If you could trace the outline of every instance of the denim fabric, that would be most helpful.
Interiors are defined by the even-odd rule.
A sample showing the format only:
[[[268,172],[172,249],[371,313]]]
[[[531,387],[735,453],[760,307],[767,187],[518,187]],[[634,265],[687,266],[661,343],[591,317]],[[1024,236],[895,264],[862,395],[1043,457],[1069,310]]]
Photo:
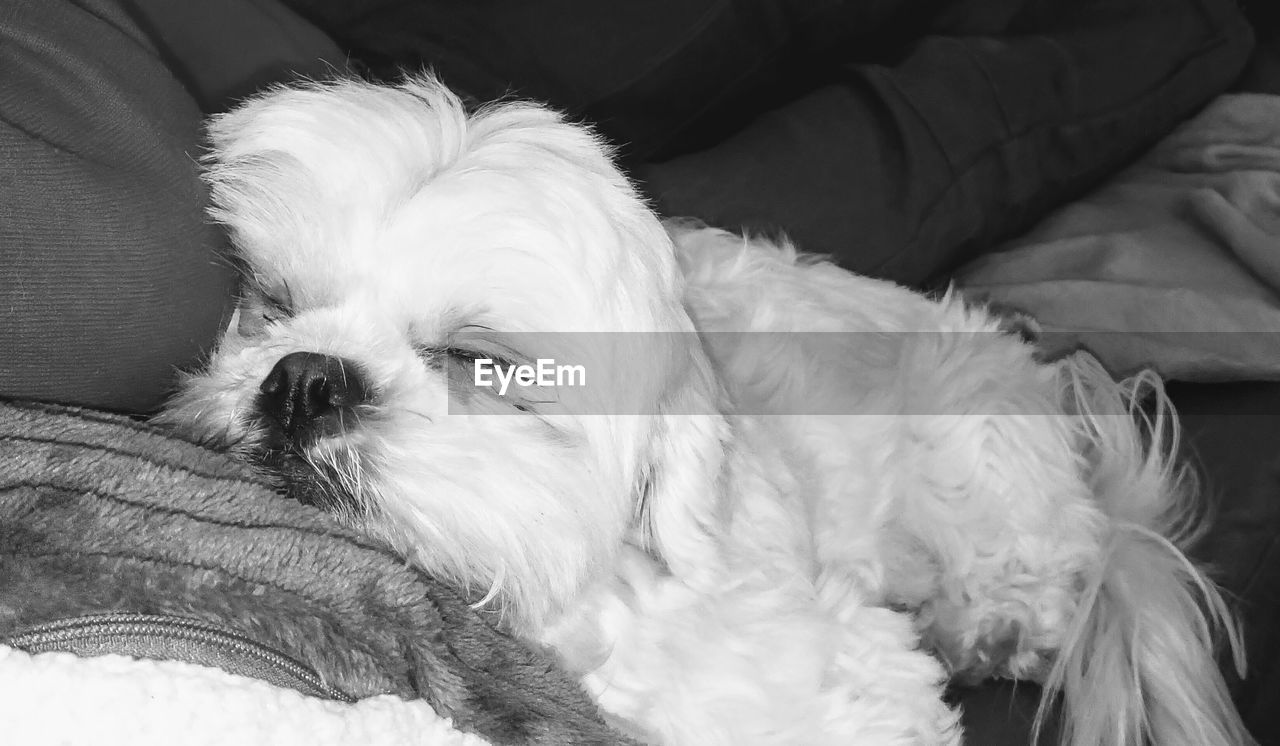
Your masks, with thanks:
[[[1036,31],[1032,19],[1022,18],[1018,31],[999,36],[927,36],[903,60],[891,65],[852,64],[841,68],[838,80],[759,118],[743,131],[713,147],[641,169],[640,174],[663,213],[696,216],[722,226],[787,232],[806,250],[829,254],[848,269],[911,284],[922,284],[1032,224],[1050,208],[1079,195],[1131,160],[1229,85],[1247,61],[1252,32],[1229,0],[1173,0],[1118,16],[1114,5],[1098,24],[1074,15],[1056,31],[1051,22]]]
[[[196,159],[201,155],[201,109],[213,110],[265,83],[289,77],[296,71],[313,76],[326,74],[343,56],[325,36],[271,0],[220,0],[179,5],[162,0],[8,0],[0,6],[0,310],[0,394],[134,412],[155,410],[174,381],[176,369],[196,365],[210,348],[228,312],[235,284],[234,272],[221,255],[225,237],[203,217],[206,194],[197,177]]]

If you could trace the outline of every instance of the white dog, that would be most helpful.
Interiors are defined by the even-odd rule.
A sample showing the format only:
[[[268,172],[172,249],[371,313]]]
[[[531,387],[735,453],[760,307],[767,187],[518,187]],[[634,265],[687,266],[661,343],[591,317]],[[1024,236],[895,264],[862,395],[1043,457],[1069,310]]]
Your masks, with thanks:
[[[1176,420],[1151,376],[1116,384],[1085,354],[1047,364],[989,313],[950,296],[934,299],[797,255],[793,249],[694,226],[661,226],[591,133],[534,104],[504,103],[470,113],[440,84],[425,76],[392,88],[351,81],[276,89],[213,121],[209,176],[218,219],[228,226],[251,281],[237,319],[204,373],[190,378],[163,418],[195,438],[237,449],[283,475],[295,497],[328,507],[432,572],[481,593],[517,635],[553,648],[622,729],[661,744],[954,744],[961,740],[957,713],[941,699],[947,677],[1029,679],[1066,696],[1066,740],[1074,744],[1216,745],[1248,742],[1215,664],[1213,634],[1233,628],[1217,591],[1183,554],[1197,514],[1180,471],[1165,458],[1176,442]],[[539,360],[570,360],[587,378],[574,392],[510,371]],[[484,364],[497,376],[493,388],[473,384]],[[1145,416],[1136,403],[1149,393],[1158,404]]]

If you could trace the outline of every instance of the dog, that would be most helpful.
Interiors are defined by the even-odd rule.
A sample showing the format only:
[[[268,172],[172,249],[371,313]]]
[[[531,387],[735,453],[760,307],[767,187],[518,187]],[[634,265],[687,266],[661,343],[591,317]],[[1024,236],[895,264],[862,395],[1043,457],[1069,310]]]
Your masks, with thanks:
[[[1156,377],[1146,374],[1117,383],[1086,353],[1046,362],[990,310],[949,293],[937,298],[845,271],[788,244],[655,217],[593,131],[535,103],[508,101],[470,110],[435,78],[422,74],[390,86],[347,80],[275,88],[212,120],[207,171],[215,219],[227,227],[248,281],[236,317],[205,369],[188,377],[159,420],[190,438],[238,452],[278,478],[291,496],[331,511],[424,569],[467,589],[516,636],[554,651],[621,730],[654,744],[958,744],[962,738],[957,711],[942,698],[946,683],[1004,677],[1040,683],[1046,705],[1064,695],[1062,740],[1080,746],[1249,743],[1214,660],[1218,638],[1227,637],[1243,666],[1234,625],[1218,590],[1185,553],[1202,522],[1191,479],[1175,462],[1178,423]],[[588,379],[572,391],[533,373],[546,360],[570,360]]]

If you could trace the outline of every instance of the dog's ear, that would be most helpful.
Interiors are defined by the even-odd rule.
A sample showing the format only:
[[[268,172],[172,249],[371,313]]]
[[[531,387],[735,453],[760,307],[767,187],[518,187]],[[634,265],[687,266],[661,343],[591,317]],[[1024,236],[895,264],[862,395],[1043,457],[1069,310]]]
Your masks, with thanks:
[[[716,545],[722,514],[722,495],[725,488],[727,451],[731,442],[729,423],[720,412],[719,391],[708,360],[699,351],[682,385],[665,399],[661,405],[647,460],[642,469],[637,488],[637,543],[683,577],[695,577],[712,571],[719,553]]]

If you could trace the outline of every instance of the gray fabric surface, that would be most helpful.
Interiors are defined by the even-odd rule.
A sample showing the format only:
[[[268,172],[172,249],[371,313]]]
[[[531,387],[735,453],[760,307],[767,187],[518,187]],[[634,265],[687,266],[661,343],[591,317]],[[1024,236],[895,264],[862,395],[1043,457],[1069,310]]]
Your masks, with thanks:
[[[280,497],[238,462],[126,419],[88,411],[0,401],[0,640],[17,629],[82,614],[119,611],[178,615],[210,622],[252,638],[317,670],[326,682],[358,698],[385,693],[425,700],[462,730],[478,733],[495,743],[602,744],[626,742],[607,728],[584,693],[549,661],[496,630],[452,590],[405,565],[401,559],[338,526],[324,514]]]
[[[203,217],[207,196],[196,175],[202,115],[186,90],[162,63],[158,52],[120,5],[112,0],[6,0],[0,3],[0,309],[0,394],[126,411],[148,412],[159,406],[173,382],[175,367],[193,367],[211,347],[230,310],[236,274],[219,256],[224,234]]]

